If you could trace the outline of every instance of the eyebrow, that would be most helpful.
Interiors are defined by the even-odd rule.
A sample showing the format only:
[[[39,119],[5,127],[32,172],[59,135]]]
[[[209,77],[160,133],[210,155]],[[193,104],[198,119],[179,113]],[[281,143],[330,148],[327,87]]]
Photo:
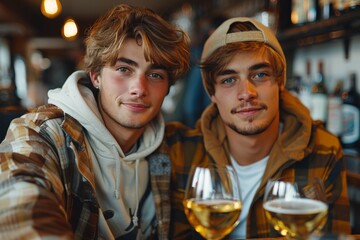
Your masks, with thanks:
[[[249,70],[252,71],[264,68],[271,68],[271,65],[268,63],[259,63],[257,64],[256,64],[250,67]],[[215,75],[220,76],[236,73],[236,71],[232,69],[226,69],[222,71],[220,71]]]
[[[271,65],[268,63],[258,63],[260,64],[256,64],[250,67],[249,70],[256,70],[264,68],[271,68]]]
[[[136,67],[140,66],[138,64],[138,63],[130,59],[122,57],[118,58],[116,62],[123,62]]]
[[[117,59],[117,62],[123,62],[132,66],[137,67],[140,65],[136,62],[130,59],[123,57],[121,57]],[[167,68],[165,66],[158,64],[151,64],[149,68],[150,69],[159,69],[166,70],[167,72]]]

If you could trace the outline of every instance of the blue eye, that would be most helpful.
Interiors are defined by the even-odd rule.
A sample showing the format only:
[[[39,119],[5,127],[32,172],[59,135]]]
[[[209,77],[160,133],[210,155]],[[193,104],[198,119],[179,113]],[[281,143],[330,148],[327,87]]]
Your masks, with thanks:
[[[148,75],[150,76],[150,77],[155,79],[159,79],[163,77],[159,74],[157,73],[152,73]]]
[[[117,70],[121,72],[125,72],[129,71],[129,69],[125,67],[119,67]]]
[[[227,78],[223,80],[222,83],[223,84],[230,84],[236,81],[235,80],[234,78]]]
[[[264,73],[258,73],[257,76],[261,78],[264,77],[266,77],[268,75]]]
[[[149,72],[147,76],[148,76],[149,80],[156,81],[161,81],[168,80],[169,78],[168,74],[165,70],[161,69],[154,69],[153,71]]]
[[[259,72],[257,73],[256,73],[251,77],[252,81],[262,83],[262,82],[266,82],[272,78],[272,74],[271,74],[267,72]]]

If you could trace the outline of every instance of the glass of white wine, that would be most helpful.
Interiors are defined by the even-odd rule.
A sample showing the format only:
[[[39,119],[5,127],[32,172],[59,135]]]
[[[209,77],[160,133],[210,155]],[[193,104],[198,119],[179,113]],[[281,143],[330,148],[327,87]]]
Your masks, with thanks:
[[[322,229],[326,222],[328,209],[325,193],[321,179],[315,179],[310,182],[304,179],[296,179],[296,181],[289,179],[281,179],[269,180],[266,186],[263,205],[267,218],[274,228],[277,231],[288,239],[308,239],[311,234]]]
[[[195,230],[205,238],[210,240],[222,239],[234,229],[238,223],[242,207],[239,182],[234,169],[228,165],[223,165],[223,166],[211,164],[205,165],[192,166],[189,176],[186,189],[184,201],[183,202],[184,210],[188,220]]]

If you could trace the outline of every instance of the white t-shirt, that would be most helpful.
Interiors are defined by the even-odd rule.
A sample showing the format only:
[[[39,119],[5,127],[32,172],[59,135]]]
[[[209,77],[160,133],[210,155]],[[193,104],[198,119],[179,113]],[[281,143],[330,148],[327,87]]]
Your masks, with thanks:
[[[240,221],[236,228],[232,232],[229,236],[235,239],[246,239],[246,222],[250,206],[254,196],[259,186],[265,170],[269,157],[267,156],[261,160],[249,165],[243,166],[239,165],[232,156],[230,156],[231,162],[238,176],[240,184],[240,188],[242,201],[242,208],[240,217]]]

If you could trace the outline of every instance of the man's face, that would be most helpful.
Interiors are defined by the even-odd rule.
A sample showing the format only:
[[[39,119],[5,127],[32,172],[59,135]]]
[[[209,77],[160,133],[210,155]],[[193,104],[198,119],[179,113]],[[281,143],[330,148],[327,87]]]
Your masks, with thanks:
[[[269,128],[272,124],[276,124],[279,114],[279,94],[280,88],[276,80],[274,72],[266,55],[255,52],[242,52],[236,54],[230,61],[223,71],[219,72],[215,77],[215,93],[211,98],[214,103],[216,103],[221,117],[227,127],[242,135],[255,135],[263,132]]]
[[[114,66],[104,66],[100,73],[100,75],[93,77],[93,84],[99,87],[99,109],[107,128],[116,128],[120,127],[130,129],[143,129],[159,112],[164,98],[167,94],[169,86],[169,76],[167,71],[161,66],[155,65],[145,60],[144,53],[142,49],[134,39],[125,40],[118,54],[118,59]]]

